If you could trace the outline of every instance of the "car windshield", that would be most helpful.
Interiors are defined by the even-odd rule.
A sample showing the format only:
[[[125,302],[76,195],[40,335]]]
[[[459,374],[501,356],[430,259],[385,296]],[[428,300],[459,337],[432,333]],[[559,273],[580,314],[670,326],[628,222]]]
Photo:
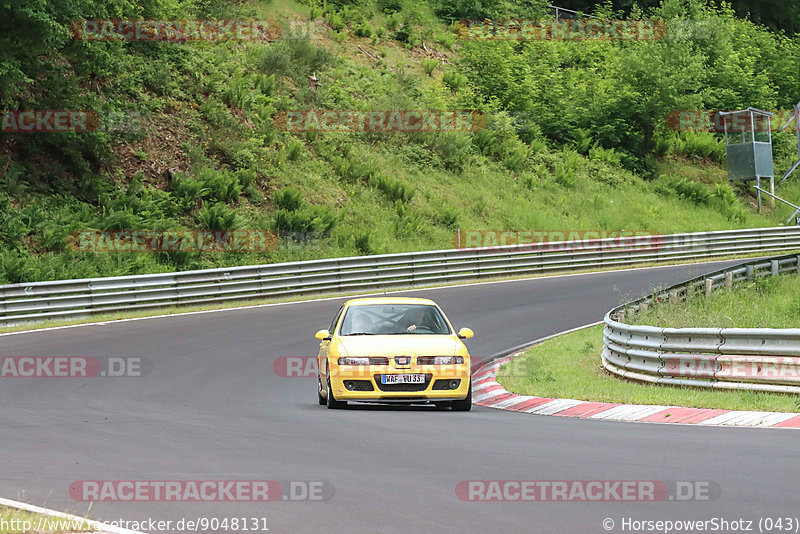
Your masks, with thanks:
[[[339,334],[345,336],[358,335],[428,334],[446,335],[451,333],[448,325],[442,314],[436,306],[430,305],[402,304],[375,304],[371,305],[357,305],[349,307],[345,315]]]

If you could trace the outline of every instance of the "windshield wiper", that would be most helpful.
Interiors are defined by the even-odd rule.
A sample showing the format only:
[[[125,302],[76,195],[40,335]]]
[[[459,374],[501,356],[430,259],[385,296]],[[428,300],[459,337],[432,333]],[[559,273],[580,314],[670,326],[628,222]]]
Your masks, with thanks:
[[[352,336],[371,335],[375,335],[375,334],[367,332],[356,332],[354,333],[343,334],[341,335],[348,336]]]

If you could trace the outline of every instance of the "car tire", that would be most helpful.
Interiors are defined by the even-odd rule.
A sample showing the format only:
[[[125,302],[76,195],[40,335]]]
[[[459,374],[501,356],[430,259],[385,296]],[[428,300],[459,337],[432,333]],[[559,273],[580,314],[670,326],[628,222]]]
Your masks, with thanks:
[[[327,380],[326,403],[328,409],[337,409],[345,407],[348,403],[345,401],[339,401],[335,400],[332,390],[329,377]]]
[[[452,411],[470,411],[472,406],[472,392],[471,381],[466,399],[461,400],[457,400],[452,402]]]
[[[322,392],[322,388],[321,377],[318,376],[318,401],[319,405],[326,405],[327,402],[325,397],[323,396]]]

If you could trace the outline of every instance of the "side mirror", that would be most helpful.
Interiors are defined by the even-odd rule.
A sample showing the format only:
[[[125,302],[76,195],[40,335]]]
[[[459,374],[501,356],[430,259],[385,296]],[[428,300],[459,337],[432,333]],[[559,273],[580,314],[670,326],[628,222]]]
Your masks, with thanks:
[[[463,328],[459,330],[457,334],[459,338],[464,339],[469,339],[473,337],[474,333],[471,329],[467,328]]]
[[[322,341],[331,339],[331,335],[329,331],[325,329],[323,329],[316,332],[315,337],[318,340]]]

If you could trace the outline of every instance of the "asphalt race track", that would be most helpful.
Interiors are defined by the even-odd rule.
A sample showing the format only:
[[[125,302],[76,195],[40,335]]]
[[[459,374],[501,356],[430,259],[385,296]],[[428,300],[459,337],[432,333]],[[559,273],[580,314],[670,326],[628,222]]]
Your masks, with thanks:
[[[612,532],[622,532],[623,517],[641,520],[721,519],[757,521],[761,517],[800,516],[800,433],[790,431],[618,423],[518,414],[476,406],[469,414],[420,408],[366,406],[336,411],[317,405],[314,378],[281,378],[272,369],[278,356],[316,356],[315,330],[327,327],[344,298],[105,324],[0,337],[1,356],[42,356],[145,357],[148,362],[146,376],[119,378],[2,378],[0,496],[85,515],[90,503],[75,501],[69,494],[70,483],[82,480],[171,480],[246,479],[327,482],[336,490],[332,497],[320,502],[229,503],[95,502],[88,515],[99,520],[264,517],[270,533],[602,533],[604,518],[616,521]],[[477,334],[467,345],[474,357],[485,358],[537,338],[602,319],[604,313],[620,301],[638,296],[654,284],[669,285],[734,262],[471,285],[400,293],[434,298],[457,327],[470,326]],[[612,503],[462,502],[454,491],[461,480],[616,480],[711,481],[719,485],[720,498],[706,502]]]

